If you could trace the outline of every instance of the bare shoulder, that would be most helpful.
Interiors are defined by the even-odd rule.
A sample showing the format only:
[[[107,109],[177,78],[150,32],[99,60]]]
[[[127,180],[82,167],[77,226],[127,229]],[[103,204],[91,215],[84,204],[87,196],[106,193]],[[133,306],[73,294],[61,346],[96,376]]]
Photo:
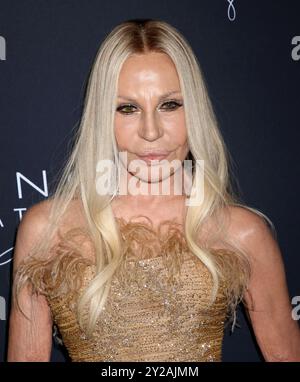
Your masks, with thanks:
[[[267,222],[264,218],[257,213],[245,207],[231,206],[228,208],[230,220],[230,228],[232,233],[236,236],[240,237],[241,240],[249,236],[258,235],[264,235],[270,233],[271,235],[271,231]]]
[[[34,220],[35,223],[40,223],[44,221],[44,220],[48,218],[51,206],[52,200],[50,199],[46,199],[44,200],[39,202],[29,207],[23,215],[20,225],[21,227],[21,223],[24,227],[25,223],[23,222],[31,220],[30,221]]]
[[[18,227],[14,259],[14,266],[16,267],[24,258],[34,246],[41,238],[49,224],[50,214],[53,202],[53,200],[49,198],[39,202],[29,207],[23,215]],[[77,225],[82,224],[82,213],[78,201],[71,201],[71,202],[63,216],[56,230],[52,239],[51,245],[55,245],[59,239],[57,232],[63,233],[73,228]]]
[[[232,206],[228,209],[229,213],[229,227],[228,229],[230,237],[244,248],[249,256],[254,260],[258,258],[261,261],[271,262],[276,258],[280,259],[281,255],[277,240],[276,239],[270,226],[264,217],[245,207]]]
[[[231,244],[238,244],[247,251],[249,255],[253,254],[257,254],[257,250],[264,245],[272,245],[276,244],[273,233],[268,223],[264,217],[246,207],[234,206],[229,206],[224,209],[218,211],[218,217],[225,217],[226,230],[229,241],[231,243],[227,249],[231,249]],[[216,226],[216,222],[215,218],[210,218],[206,223],[204,229],[205,234],[210,232],[214,232]],[[219,248],[227,248],[228,243],[222,240],[216,242],[212,247]]]
[[[33,223],[38,225],[38,227],[43,227],[49,220],[51,209],[53,204],[53,200],[49,198],[39,202],[33,205],[27,209],[21,221],[20,226],[28,225],[28,223]],[[72,200],[69,204],[64,214],[60,223],[62,227],[65,226],[74,226],[77,219],[81,219],[78,223],[82,222],[83,213],[82,212],[82,205],[80,201],[76,200]]]
[[[43,232],[47,225],[50,209],[50,204],[48,200],[45,200],[34,205],[27,209],[22,218],[20,222],[17,230],[17,234],[16,243],[14,251],[14,268],[27,256],[29,252],[38,240]]]

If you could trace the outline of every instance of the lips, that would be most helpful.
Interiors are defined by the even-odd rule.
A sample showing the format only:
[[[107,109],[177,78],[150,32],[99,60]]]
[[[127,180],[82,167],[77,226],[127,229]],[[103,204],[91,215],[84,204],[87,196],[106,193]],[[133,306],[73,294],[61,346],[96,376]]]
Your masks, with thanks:
[[[142,160],[143,160],[148,163],[151,163],[151,161],[156,160],[160,161],[161,160],[165,159],[168,155],[170,153],[163,152],[165,153],[159,152],[149,152],[149,153],[142,155],[138,155],[138,157]]]

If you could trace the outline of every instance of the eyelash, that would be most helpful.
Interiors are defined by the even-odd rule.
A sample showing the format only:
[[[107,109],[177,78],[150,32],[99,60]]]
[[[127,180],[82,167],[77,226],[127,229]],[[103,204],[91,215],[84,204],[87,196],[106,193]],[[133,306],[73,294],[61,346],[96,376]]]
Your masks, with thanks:
[[[167,111],[171,111],[176,110],[183,105],[183,103],[179,101],[175,100],[169,100],[165,102],[161,105],[163,106],[163,105],[172,103],[176,105],[176,107],[168,109],[167,110]],[[129,112],[124,112],[121,110],[125,107],[132,107],[136,108],[137,107],[131,104],[123,104],[117,107],[119,108],[115,109],[122,114],[127,115],[129,115],[133,113],[133,111]]]

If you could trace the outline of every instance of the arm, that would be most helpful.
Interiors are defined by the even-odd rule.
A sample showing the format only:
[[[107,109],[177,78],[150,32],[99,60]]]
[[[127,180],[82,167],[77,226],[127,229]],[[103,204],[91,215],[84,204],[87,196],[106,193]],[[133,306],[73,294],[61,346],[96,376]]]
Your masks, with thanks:
[[[31,296],[29,286],[22,289],[19,296],[19,302],[21,307],[24,312],[31,320],[30,322],[20,311],[12,299],[12,305],[10,313],[9,324],[8,352],[7,359],[8,362],[23,361],[50,361],[52,342],[52,324],[51,313],[45,297],[41,295],[35,296]],[[14,250],[13,269],[16,270],[20,262],[24,259],[43,230],[47,222],[46,214],[48,207],[47,202],[42,202],[35,205],[28,210],[23,217],[19,225],[17,234],[16,243]]]
[[[292,308],[289,295],[283,261],[278,243],[273,237],[271,232],[264,220],[252,212],[247,210],[238,208],[234,212],[232,220],[236,238],[239,240],[249,255],[252,274],[250,280],[248,291],[245,296],[246,310],[248,314],[259,346],[266,361],[300,361],[300,332],[298,324],[292,317]]]

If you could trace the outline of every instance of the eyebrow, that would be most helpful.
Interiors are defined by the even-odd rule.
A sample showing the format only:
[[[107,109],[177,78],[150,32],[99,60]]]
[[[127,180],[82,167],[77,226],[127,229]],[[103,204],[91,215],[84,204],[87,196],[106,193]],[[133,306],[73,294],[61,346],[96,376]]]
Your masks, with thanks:
[[[160,101],[165,98],[169,97],[169,96],[174,94],[181,93],[181,91],[179,90],[174,90],[169,92],[168,92],[164,94],[159,97],[159,101]],[[131,102],[136,102],[136,100],[132,98],[130,98],[120,95],[118,95],[118,99],[119,98],[125,99]]]

